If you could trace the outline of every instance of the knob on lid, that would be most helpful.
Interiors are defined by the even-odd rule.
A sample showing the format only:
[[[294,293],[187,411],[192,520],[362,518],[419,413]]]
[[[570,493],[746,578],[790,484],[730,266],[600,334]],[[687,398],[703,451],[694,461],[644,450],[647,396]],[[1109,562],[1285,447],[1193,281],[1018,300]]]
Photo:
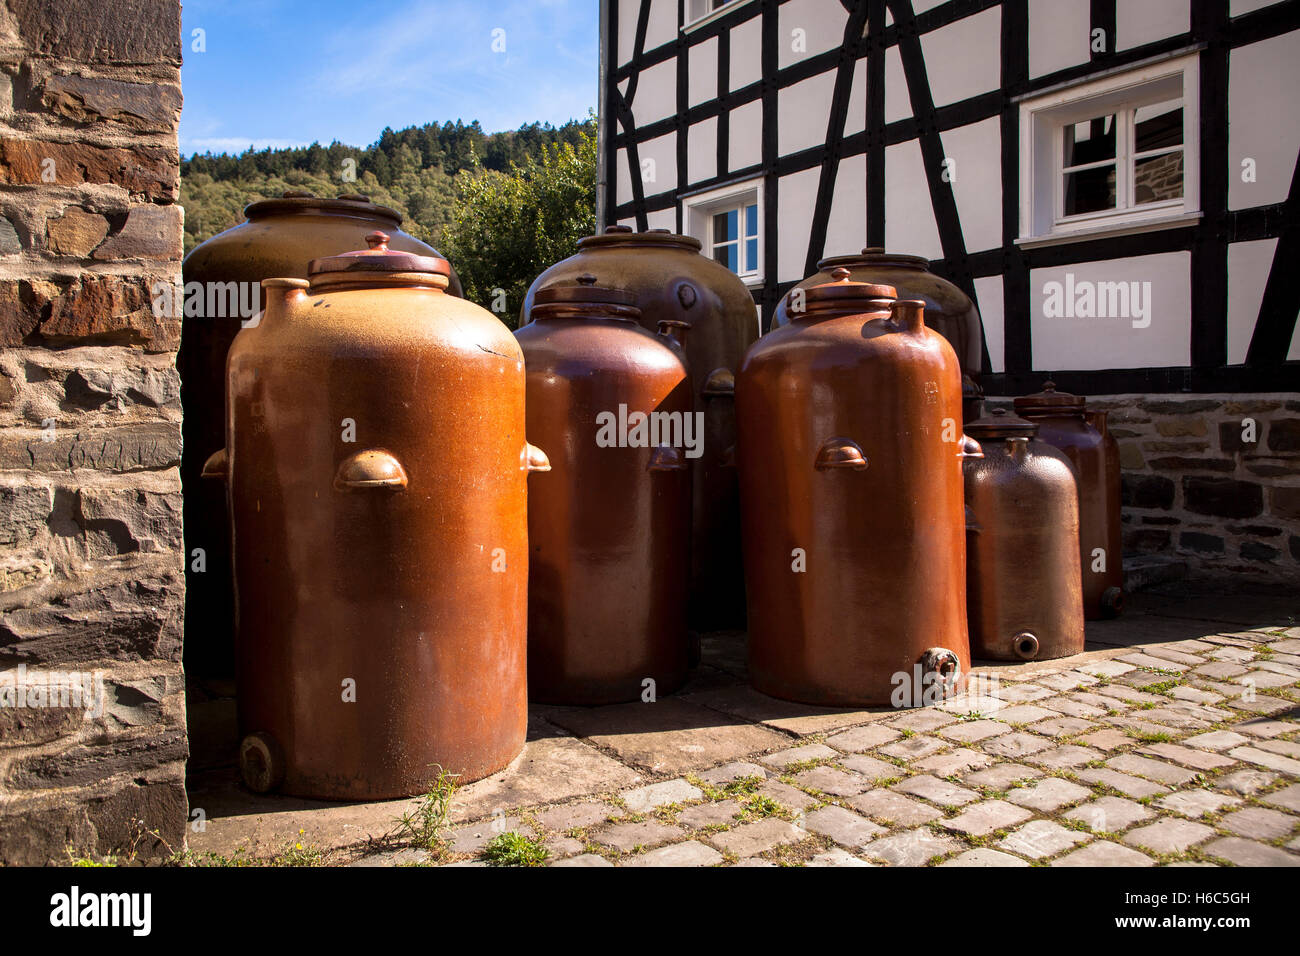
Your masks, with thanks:
[[[1005,409],[993,409],[990,414],[970,422],[964,428],[966,434],[979,440],[1018,437],[1032,437],[1038,432],[1038,425],[1012,414],[1008,414]]]
[[[1049,381],[1044,383],[1042,392],[1014,398],[1014,406],[1017,413],[1034,413],[1063,412],[1067,413],[1082,412],[1086,401],[1085,397],[1057,391],[1055,382]]]
[[[366,235],[365,240],[369,248],[312,260],[308,267],[308,278],[314,280],[319,276],[328,278],[332,281],[343,281],[355,273],[376,274],[411,274],[413,283],[419,281],[419,274],[429,274],[447,279],[450,275],[450,263],[441,257],[425,256],[389,249],[387,244],[390,238],[386,233],[376,230]]]
[[[635,295],[626,291],[598,285],[596,276],[591,273],[584,273],[576,278],[576,284],[562,284],[550,286],[540,290],[533,297],[533,307],[551,305],[594,305],[619,308],[625,310],[635,306],[637,300]]]

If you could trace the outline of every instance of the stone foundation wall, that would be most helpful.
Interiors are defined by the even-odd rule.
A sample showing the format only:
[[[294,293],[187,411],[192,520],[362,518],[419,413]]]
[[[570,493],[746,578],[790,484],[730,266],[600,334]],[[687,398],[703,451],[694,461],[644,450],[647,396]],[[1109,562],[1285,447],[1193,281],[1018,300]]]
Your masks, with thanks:
[[[68,853],[157,855],[183,846],[187,809],[183,775],[187,753],[181,646],[184,553],[181,524],[179,380],[175,366],[180,320],[156,317],[150,303],[153,282],[179,280],[182,243],[177,127],[180,111],[180,5],[172,0],[0,0],[0,864],[66,862]]]
[[[1300,585],[1300,394],[1123,395],[1089,398],[1088,407],[1109,412],[1109,425],[1121,449],[1125,553],[1171,554],[1185,561],[1195,576],[1235,576],[1238,580]],[[990,403],[1011,406],[1004,398]]]

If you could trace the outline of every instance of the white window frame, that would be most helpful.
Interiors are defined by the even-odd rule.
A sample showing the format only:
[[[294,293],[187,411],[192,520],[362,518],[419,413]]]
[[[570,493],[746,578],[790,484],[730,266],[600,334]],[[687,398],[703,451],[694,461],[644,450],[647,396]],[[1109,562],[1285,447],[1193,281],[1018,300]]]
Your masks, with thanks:
[[[1185,226],[1200,220],[1200,169],[1199,52],[1191,52],[1160,59],[1020,99],[1020,210],[1018,246],[1034,247]],[[1139,107],[1176,98],[1180,85],[1183,114],[1183,198],[1130,206],[1129,185],[1131,112]],[[1063,130],[1071,124],[1110,114],[1116,115],[1116,208],[1064,217]]]
[[[744,244],[744,206],[757,205],[757,261],[755,270],[737,275],[747,287],[760,287],[764,284],[765,216],[762,182],[761,177],[729,184],[685,197],[681,200],[684,231],[702,243],[702,254],[713,259],[712,222],[715,214],[739,208],[741,212],[740,221],[740,244]],[[743,249],[739,260],[743,261]]]
[[[685,0],[683,7],[684,22],[681,28],[681,33],[689,33],[706,25],[724,16],[733,10],[753,0],[731,0],[711,10],[703,9],[707,4],[708,0]]]

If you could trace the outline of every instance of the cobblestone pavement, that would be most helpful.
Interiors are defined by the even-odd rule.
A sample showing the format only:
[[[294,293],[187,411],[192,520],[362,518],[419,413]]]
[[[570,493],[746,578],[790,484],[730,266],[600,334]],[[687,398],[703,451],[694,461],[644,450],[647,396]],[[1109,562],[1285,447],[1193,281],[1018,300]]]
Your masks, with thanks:
[[[411,802],[341,805],[251,795],[234,785],[230,768],[210,771],[192,787],[192,805],[204,809],[208,826],[189,840],[195,855],[269,857],[288,844],[319,848],[321,862],[357,865],[484,865],[483,848],[502,832],[515,832],[547,850],[545,864],[557,866],[1095,866],[1300,866],[1300,636],[1296,599],[1140,595],[1139,606],[1118,621],[1089,624],[1089,651],[1067,660],[975,668],[969,694],[922,710],[833,710],[774,701],[745,685],[743,634],[706,636],[703,663],[683,691],[657,701],[591,709],[534,706],[526,750],[506,771],[456,791],[448,846],[436,857],[392,838],[393,821]]]

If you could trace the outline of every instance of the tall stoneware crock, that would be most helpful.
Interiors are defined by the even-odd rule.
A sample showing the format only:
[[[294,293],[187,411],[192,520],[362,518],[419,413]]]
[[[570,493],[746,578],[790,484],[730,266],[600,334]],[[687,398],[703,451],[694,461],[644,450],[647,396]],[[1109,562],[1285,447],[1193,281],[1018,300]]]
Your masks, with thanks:
[[[999,410],[966,425],[967,433],[980,443],[984,457],[964,462],[966,502],[975,520],[967,535],[968,617],[972,656],[982,659],[999,660],[1054,659],[1084,652],[1084,624],[1078,541],[1078,491],[1073,467],[1062,451],[1035,439],[1037,425]]]
[[[964,419],[969,422],[978,416],[982,391],[978,385],[983,368],[982,328],[979,314],[972,300],[956,285],[930,271],[928,260],[917,256],[889,253],[879,247],[867,247],[858,254],[829,257],[818,262],[818,272],[800,282],[778,304],[773,317],[773,328],[788,324],[791,319],[789,303],[798,292],[830,281],[833,270],[841,267],[848,268],[854,281],[895,286],[899,299],[919,299],[925,302],[925,320],[927,327],[941,334],[955,350],[962,372],[963,404]]]
[[[581,239],[577,254],[548,268],[533,282],[522,307],[521,325],[531,320],[532,304],[538,291],[558,283],[573,283],[578,275],[589,272],[600,276],[604,285],[634,294],[641,309],[641,326],[654,333],[663,318],[686,323],[685,351],[692,378],[693,410],[704,413],[705,437],[702,456],[694,462],[690,613],[691,626],[703,630],[744,625],[744,585],[740,546],[737,480],[730,458],[735,439],[734,374],[748,346],[758,337],[755,303],[742,281],[724,266],[700,254],[701,244],[695,239],[662,231],[636,233],[624,226],[611,226],[602,234]]]
[[[749,612],[749,675],[754,687],[767,695],[814,704],[914,706],[936,702],[961,687],[968,664],[962,459],[979,453],[978,445],[962,434],[960,371],[950,344],[924,324],[922,301],[895,302],[893,287],[851,281],[849,270],[840,268],[829,283],[807,290],[805,309],[751,347],[737,377],[738,445]]]
[[[511,332],[488,311],[446,293],[450,270],[446,260],[388,250],[384,233],[374,232],[363,252],[312,260],[308,279],[266,279],[266,309],[259,323],[240,332],[229,353],[226,448],[209,458],[204,473],[226,480],[234,552],[241,771],[249,787],[325,799],[386,799],[422,793],[437,766],[469,782],[501,769],[522,749],[526,725],[527,475],[546,466],[544,455],[525,441],[523,356]]]
[[[279,198],[256,201],[245,208],[245,221],[207,240],[190,252],[182,266],[186,288],[194,291],[185,297],[181,344],[177,360],[184,411],[181,473],[184,491],[183,513],[187,554],[185,662],[188,674],[200,677],[228,677],[233,674],[232,601],[225,508],[219,493],[198,480],[206,453],[223,441],[225,362],[234,335],[261,309],[260,281],[274,277],[305,278],[308,261],[361,247],[364,235],[379,228],[389,234],[391,249],[438,257],[437,251],[401,231],[401,215],[356,193],[328,200],[302,191],[289,191]],[[452,273],[451,292],[459,295],[459,284]],[[202,560],[196,560],[194,549],[202,549]]]
[[[650,333],[639,326],[640,313],[629,293],[596,285],[596,276],[584,273],[575,284],[549,285],[534,296],[531,322],[516,333],[526,361],[527,435],[549,452],[551,471],[531,477],[529,492],[529,694],[532,701],[555,704],[596,705],[655,698],[682,685],[688,668],[686,605],[690,536],[690,470],[704,437],[693,411],[687,366],[671,338]],[[669,318],[665,334],[686,331]]]
[[[1038,438],[1062,451],[1074,465],[1078,479],[1080,556],[1085,618],[1090,619],[1110,618],[1121,612],[1123,605],[1123,585],[1120,470],[1116,443],[1089,421],[1083,397],[1057,391],[1054,382],[1047,382],[1042,392],[1015,398],[1015,412],[1039,426]],[[1093,419],[1104,426],[1104,419]]]

